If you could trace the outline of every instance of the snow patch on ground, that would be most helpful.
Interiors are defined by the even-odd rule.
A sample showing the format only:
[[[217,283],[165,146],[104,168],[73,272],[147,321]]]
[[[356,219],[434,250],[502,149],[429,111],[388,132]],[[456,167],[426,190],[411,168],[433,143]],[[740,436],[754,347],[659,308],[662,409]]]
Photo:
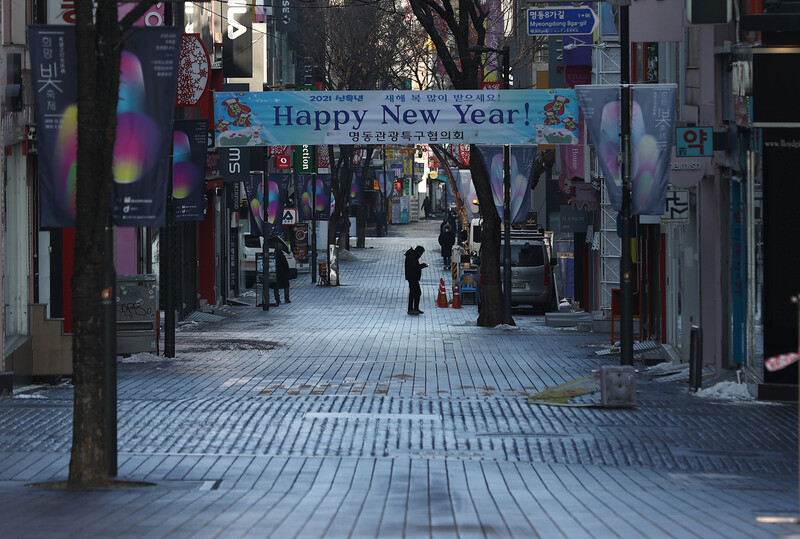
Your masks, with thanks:
[[[519,330],[520,328],[521,327],[513,325],[507,324],[499,324],[493,329],[510,330]]]
[[[355,254],[348,250],[339,250],[338,254],[339,260],[344,261],[355,261],[360,260]]]
[[[169,361],[173,361],[177,358],[169,358],[162,356],[157,355],[150,353],[145,352],[141,353],[137,353],[127,357],[123,357],[118,360],[119,363],[151,363]]]
[[[755,399],[749,392],[746,384],[743,384],[732,381],[726,381],[714,385],[708,388],[699,389],[694,395],[703,398],[711,398],[738,401],[754,401]]]

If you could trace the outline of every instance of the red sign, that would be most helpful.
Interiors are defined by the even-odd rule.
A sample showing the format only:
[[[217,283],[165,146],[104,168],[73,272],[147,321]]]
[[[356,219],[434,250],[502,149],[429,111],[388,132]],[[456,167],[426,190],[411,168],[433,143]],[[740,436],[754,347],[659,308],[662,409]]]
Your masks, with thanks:
[[[458,154],[460,159],[465,166],[470,166],[470,144],[458,144]]]
[[[275,163],[277,169],[291,169],[291,161],[290,156],[286,155],[275,156]]]
[[[317,168],[327,168],[330,166],[330,162],[328,150],[328,145],[321,145],[317,147]]]
[[[275,146],[269,146],[269,156],[280,156],[285,155],[289,147],[290,146],[284,145],[279,145]]]
[[[482,89],[487,90],[501,90],[502,88],[502,82],[498,81],[487,81],[482,83]]]
[[[176,106],[195,106],[203,96],[208,86],[211,73],[211,66],[208,53],[198,34],[183,34],[181,43],[176,101]]]

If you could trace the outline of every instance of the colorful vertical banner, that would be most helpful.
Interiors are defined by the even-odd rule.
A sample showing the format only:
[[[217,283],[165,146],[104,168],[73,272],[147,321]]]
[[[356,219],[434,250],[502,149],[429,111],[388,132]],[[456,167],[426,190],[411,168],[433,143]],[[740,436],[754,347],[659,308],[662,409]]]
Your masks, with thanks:
[[[249,174],[248,180],[244,182],[246,196],[250,210],[251,230],[256,232],[260,236],[264,236],[264,211],[263,172],[255,172]]]
[[[631,181],[631,209],[633,215],[660,215],[664,213],[673,141],[675,105],[677,87],[673,84],[660,85],[632,85],[632,92],[630,177]],[[613,209],[620,212],[622,204],[622,182],[619,157],[621,132],[620,125],[621,109],[619,97],[620,87],[615,85],[609,86],[587,85],[576,87],[581,109],[585,119],[590,141],[596,151],[605,179],[606,186]]]
[[[178,70],[182,32],[179,27],[138,27],[126,34],[121,63],[116,141],[114,149],[113,174],[112,216],[117,226],[160,227],[165,225],[166,196],[169,179],[170,154]]]
[[[527,145],[511,145],[510,150],[510,213],[511,223],[519,223],[524,222],[530,207],[530,194],[534,162],[537,150],[537,146]],[[478,150],[490,179],[494,201],[499,216],[503,217],[504,189],[504,165],[503,146],[478,145]]]
[[[361,206],[362,190],[362,171],[361,167],[358,167],[353,170],[353,174],[351,182],[351,187],[349,196],[350,206]]]
[[[316,219],[329,219],[331,210],[330,204],[331,196],[331,174],[316,174],[316,185],[314,194],[316,195],[314,206],[314,215]],[[312,174],[296,174],[296,181],[299,197],[299,218],[302,220],[310,220],[312,217]]]
[[[174,222],[195,221],[203,220],[205,176],[205,168],[207,148],[208,124],[206,119],[198,120],[175,120],[173,128],[172,187],[172,193],[174,201]]]
[[[268,197],[267,201],[264,205],[267,211],[267,237],[281,236],[283,233],[283,211],[285,207],[288,194],[289,186],[291,182],[291,175],[284,173],[272,173],[268,175],[268,188],[266,192]]]
[[[41,197],[41,228],[62,228],[75,226],[76,208],[77,144],[77,61],[74,26],[56,25],[29,25],[29,47],[34,98],[34,109],[39,149],[38,154]]]
[[[393,188],[394,177],[394,173],[392,171],[382,170],[375,170],[375,176],[381,193],[383,197],[387,197],[391,196]]]

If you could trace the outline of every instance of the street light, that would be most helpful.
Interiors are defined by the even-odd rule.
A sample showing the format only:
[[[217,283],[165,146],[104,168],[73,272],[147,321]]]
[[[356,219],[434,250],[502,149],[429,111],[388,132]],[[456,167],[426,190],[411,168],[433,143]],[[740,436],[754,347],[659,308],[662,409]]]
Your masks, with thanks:
[[[574,50],[580,47],[591,47],[597,49],[604,49],[608,46],[605,42],[593,43],[579,43],[573,42],[563,46],[563,50],[568,51]]]
[[[506,144],[503,147],[503,160],[504,164],[503,179],[504,199],[503,212],[504,234],[504,245],[503,256],[504,262],[503,285],[503,323],[509,325],[513,324],[511,313],[511,257],[510,234],[511,221],[510,212],[510,145]],[[467,50],[472,53],[490,53],[501,54],[502,62],[503,89],[509,89],[510,71],[510,51],[509,46],[504,46],[501,50],[480,45],[471,45]]]

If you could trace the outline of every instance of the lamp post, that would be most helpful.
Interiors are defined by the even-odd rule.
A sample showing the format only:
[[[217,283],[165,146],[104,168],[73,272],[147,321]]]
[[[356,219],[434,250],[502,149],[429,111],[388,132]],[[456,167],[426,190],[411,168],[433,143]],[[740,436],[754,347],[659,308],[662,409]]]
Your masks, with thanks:
[[[510,234],[511,219],[510,214],[510,144],[503,144],[503,190],[504,194],[503,213],[504,235],[503,264],[503,323],[509,325],[514,324],[511,315],[511,257]],[[503,89],[509,89],[510,73],[510,51],[509,46],[505,46],[501,49],[497,49],[479,45],[468,46],[468,51],[474,53],[485,53],[490,52],[502,55],[502,75]]]
[[[630,148],[631,136],[631,93],[629,68],[630,58],[629,8],[627,4],[620,4],[620,72],[621,94],[621,162],[622,196],[620,215],[622,230],[622,242],[620,268],[620,365],[633,365],[633,297],[631,235],[631,213],[632,209],[631,196],[631,152]]]

